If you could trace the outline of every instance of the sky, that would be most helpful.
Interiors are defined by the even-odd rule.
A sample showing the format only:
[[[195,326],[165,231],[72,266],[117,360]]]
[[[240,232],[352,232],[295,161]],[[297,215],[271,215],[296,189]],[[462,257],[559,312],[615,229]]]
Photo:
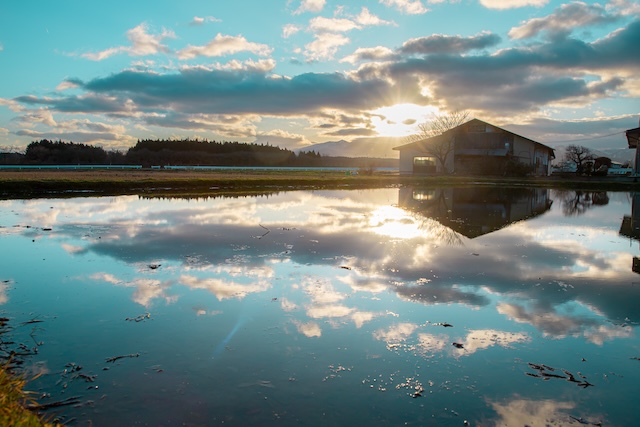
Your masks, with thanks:
[[[239,0],[124,1],[90,2],[83,0],[44,1],[4,1],[0,3],[0,151],[23,151],[30,142],[46,138],[100,146],[108,150],[125,150],[139,139],[177,139],[188,138],[270,144],[294,150],[320,143],[344,140],[354,147],[370,147],[389,157],[398,156],[390,147],[398,145],[435,115],[464,110],[472,116],[556,148],[571,143],[598,149],[626,149],[624,130],[640,126],[640,1],[623,0],[562,2],[551,0]]]

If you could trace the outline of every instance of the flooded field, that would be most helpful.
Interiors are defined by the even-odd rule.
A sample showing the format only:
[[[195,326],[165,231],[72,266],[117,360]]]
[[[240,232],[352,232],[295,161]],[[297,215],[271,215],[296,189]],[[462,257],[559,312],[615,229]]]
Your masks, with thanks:
[[[292,191],[253,197],[178,199],[134,196],[0,201],[0,350],[0,356],[34,379],[29,386],[45,414],[69,425],[207,426],[211,425],[346,426],[373,425],[503,426],[636,425],[640,362],[640,275],[640,199],[629,193],[467,187],[463,188],[410,188],[349,191]]]

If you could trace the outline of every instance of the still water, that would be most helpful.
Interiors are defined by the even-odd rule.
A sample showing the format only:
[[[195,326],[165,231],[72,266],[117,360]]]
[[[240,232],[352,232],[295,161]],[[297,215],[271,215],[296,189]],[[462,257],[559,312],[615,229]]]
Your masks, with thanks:
[[[573,191],[476,188],[434,189],[409,188],[349,191],[294,191],[260,196],[187,199],[134,196],[0,201],[0,317],[7,317],[12,328],[1,335],[3,349],[25,354],[21,370],[30,376],[42,375],[29,384],[40,404],[54,404],[44,413],[70,425],[112,426],[116,425],[187,426],[232,425],[322,426],[398,425],[483,426],[638,425],[640,287],[639,204],[635,206],[633,193],[577,193]]]

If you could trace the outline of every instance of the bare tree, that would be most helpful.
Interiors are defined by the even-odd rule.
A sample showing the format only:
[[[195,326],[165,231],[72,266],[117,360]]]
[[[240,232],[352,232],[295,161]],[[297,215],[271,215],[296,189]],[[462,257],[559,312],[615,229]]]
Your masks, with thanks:
[[[415,142],[424,141],[423,147],[427,153],[436,158],[446,173],[451,172],[446,169],[446,162],[449,155],[455,149],[455,134],[448,131],[466,122],[469,115],[468,111],[455,111],[453,112],[436,115],[429,121],[418,125],[418,132],[408,137],[408,142]]]
[[[587,161],[593,160],[594,157],[590,149],[586,147],[572,144],[567,146],[565,150],[564,156],[565,160],[576,164],[576,174],[582,174],[585,170],[585,165]]]

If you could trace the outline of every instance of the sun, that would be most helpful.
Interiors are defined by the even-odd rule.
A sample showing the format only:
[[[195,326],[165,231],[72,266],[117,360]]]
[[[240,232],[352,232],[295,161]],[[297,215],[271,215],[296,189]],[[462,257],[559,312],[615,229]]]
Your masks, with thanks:
[[[375,130],[379,136],[396,137],[408,136],[417,132],[417,126],[426,121],[431,117],[439,112],[438,108],[431,106],[422,106],[410,103],[402,103],[380,108],[370,111],[373,115],[372,122]]]

